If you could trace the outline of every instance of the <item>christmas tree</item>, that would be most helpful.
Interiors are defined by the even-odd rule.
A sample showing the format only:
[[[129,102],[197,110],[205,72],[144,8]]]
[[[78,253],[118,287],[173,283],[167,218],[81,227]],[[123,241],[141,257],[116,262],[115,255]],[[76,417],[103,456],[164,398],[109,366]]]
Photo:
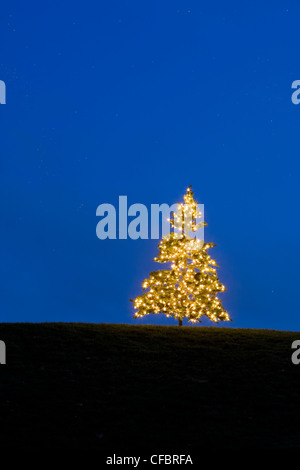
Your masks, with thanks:
[[[134,319],[151,313],[156,314],[163,313],[168,317],[172,317],[178,320],[181,327],[184,317],[193,323],[201,322],[201,318],[205,316],[214,322],[231,320],[228,314],[223,308],[222,303],[217,294],[226,290],[225,286],[219,282],[216,270],[217,264],[206,251],[215,246],[213,243],[206,243],[202,240],[197,239],[192,233],[207,225],[205,222],[195,223],[201,216],[190,185],[184,197],[185,204],[179,204],[170,221],[173,231],[162,239],[159,244],[159,255],[153,260],[162,263],[171,263],[171,268],[152,272],[142,285],[144,293],[133,300],[135,311]]]

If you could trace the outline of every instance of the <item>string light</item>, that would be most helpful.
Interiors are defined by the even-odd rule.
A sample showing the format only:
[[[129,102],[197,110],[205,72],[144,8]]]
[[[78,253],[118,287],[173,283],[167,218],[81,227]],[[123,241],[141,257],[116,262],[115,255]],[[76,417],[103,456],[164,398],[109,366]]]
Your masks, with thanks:
[[[173,228],[184,228],[184,222],[189,221],[190,226],[186,227],[180,238],[173,231],[159,242],[159,254],[153,260],[160,263],[171,263],[170,269],[151,272],[149,278],[144,280],[142,286],[144,291],[149,290],[133,300],[135,312],[134,318],[142,317],[151,313],[165,313],[167,317],[172,317],[178,320],[182,325],[182,319],[186,318],[193,323],[201,322],[201,318],[205,316],[215,323],[222,321],[231,321],[228,312],[223,309],[222,303],[217,294],[226,290],[225,286],[219,282],[215,267],[219,267],[215,261],[207,254],[207,250],[215,246],[213,243],[199,243],[199,241],[188,236],[187,234],[198,229],[195,219],[201,217],[190,186],[184,196],[184,204],[179,204],[170,222]]]

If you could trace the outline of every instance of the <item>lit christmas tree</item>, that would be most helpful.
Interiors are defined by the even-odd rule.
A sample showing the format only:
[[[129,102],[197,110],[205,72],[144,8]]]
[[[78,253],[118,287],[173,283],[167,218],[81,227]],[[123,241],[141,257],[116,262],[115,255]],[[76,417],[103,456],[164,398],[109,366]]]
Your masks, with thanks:
[[[138,318],[152,313],[156,314],[163,313],[168,317],[173,317],[179,321],[179,326],[183,326],[181,321],[185,318],[194,323],[201,322],[201,318],[205,316],[214,322],[231,320],[227,312],[223,308],[222,303],[217,294],[226,290],[225,286],[219,282],[215,267],[218,267],[215,261],[208,255],[207,250],[217,245],[207,243],[194,237],[192,233],[207,225],[205,222],[195,223],[201,216],[190,185],[184,198],[185,204],[178,205],[177,210],[170,221],[173,231],[162,239],[159,244],[159,255],[153,260],[162,263],[171,263],[170,269],[155,271],[151,272],[148,279],[145,279],[142,285],[144,293],[133,300],[136,311],[133,318]]]

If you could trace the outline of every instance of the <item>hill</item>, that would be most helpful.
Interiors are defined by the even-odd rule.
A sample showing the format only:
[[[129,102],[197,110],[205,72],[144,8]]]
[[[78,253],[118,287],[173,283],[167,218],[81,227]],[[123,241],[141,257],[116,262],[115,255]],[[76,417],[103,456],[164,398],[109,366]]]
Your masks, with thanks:
[[[61,323],[27,324],[0,324],[0,339],[6,342],[7,364],[0,367],[0,380],[1,448],[19,449],[32,448],[97,449],[106,453],[112,452],[128,456],[130,449],[135,456],[142,451],[153,453],[191,453],[206,449],[300,448],[300,403],[299,398],[300,368],[291,363],[291,343],[300,336],[293,332],[204,327],[133,326],[129,325]]]

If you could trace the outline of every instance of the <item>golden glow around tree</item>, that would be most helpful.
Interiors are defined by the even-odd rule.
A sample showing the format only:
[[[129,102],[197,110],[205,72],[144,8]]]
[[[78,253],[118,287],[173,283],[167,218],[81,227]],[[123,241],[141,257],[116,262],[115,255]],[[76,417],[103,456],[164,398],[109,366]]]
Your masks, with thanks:
[[[151,313],[164,313],[168,317],[173,317],[179,321],[179,325],[183,325],[181,321],[185,318],[194,323],[201,322],[201,318],[205,316],[214,322],[231,320],[228,314],[223,308],[221,300],[218,298],[218,294],[226,290],[225,286],[219,282],[216,270],[217,264],[206,251],[216,245],[212,243],[206,243],[188,235],[207,223],[196,224],[196,219],[202,215],[197,211],[197,203],[194,199],[193,192],[190,186],[184,198],[185,204],[178,205],[174,218],[170,220],[174,231],[163,238],[159,245],[159,255],[153,260],[162,263],[171,263],[170,269],[150,272],[149,278],[145,279],[142,285],[144,293],[133,300],[136,311],[134,317],[138,318]]]

